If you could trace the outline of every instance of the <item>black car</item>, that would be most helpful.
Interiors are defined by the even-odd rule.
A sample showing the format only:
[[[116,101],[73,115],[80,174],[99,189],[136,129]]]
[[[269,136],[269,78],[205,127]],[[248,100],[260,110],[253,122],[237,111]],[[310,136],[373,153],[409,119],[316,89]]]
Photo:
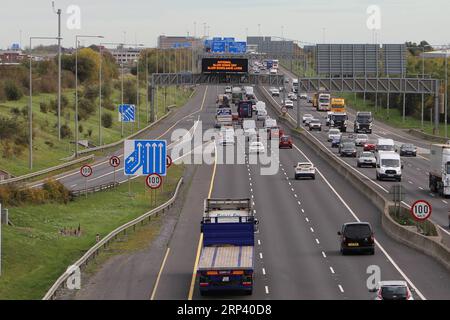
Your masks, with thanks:
[[[356,158],[357,156],[357,150],[356,146],[354,142],[344,142],[343,144],[342,142],[339,148],[339,153],[341,157],[352,157]]]
[[[416,157],[417,155],[417,149],[414,145],[410,144],[403,144],[400,149],[400,156],[411,156]]]
[[[375,245],[374,234],[371,227],[370,223],[360,222],[354,223],[347,223],[343,225],[341,231],[337,232],[340,237],[340,252],[344,255],[350,252],[367,252],[372,255],[375,253]]]

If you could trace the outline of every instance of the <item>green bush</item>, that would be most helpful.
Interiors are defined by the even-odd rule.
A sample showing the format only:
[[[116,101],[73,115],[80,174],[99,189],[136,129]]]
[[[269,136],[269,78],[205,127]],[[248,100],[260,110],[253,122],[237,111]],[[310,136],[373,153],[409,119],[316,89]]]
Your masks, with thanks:
[[[68,138],[70,138],[72,136],[72,132],[70,128],[67,124],[65,124],[61,126],[61,136],[63,139]]]
[[[47,113],[48,111],[48,105],[44,102],[40,102],[40,111],[43,113]]]
[[[4,90],[7,100],[16,101],[21,99],[23,95],[23,93],[19,86],[14,82],[12,81],[6,81],[5,83]]]
[[[96,110],[95,105],[93,102],[85,98],[81,98],[83,99],[80,99],[78,106],[80,118],[83,120],[87,120],[95,111]]]
[[[108,113],[104,113],[103,115],[102,113],[102,126],[106,128],[111,128],[113,124],[113,122],[112,115]]]

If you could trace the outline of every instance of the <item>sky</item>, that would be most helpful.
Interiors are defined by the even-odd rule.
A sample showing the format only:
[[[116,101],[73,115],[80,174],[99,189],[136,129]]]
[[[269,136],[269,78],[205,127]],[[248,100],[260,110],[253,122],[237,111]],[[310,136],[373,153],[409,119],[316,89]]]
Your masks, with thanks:
[[[122,0],[56,0],[56,7],[62,9],[62,28],[63,46],[72,48],[75,44],[75,35],[102,35],[106,39],[85,39],[81,44],[88,45],[101,42],[115,42],[140,43],[151,47],[156,46],[158,35],[205,35],[204,26],[208,26],[210,36],[234,37],[244,41],[247,35],[254,36],[260,35],[280,37],[310,43],[372,43],[399,43],[407,41],[419,42],[424,39],[433,44],[450,44],[450,20],[447,15],[450,10],[450,1],[446,0],[253,0]],[[23,47],[28,46],[30,36],[37,37],[57,36],[57,15],[53,12],[51,0],[2,0],[0,7],[0,48],[5,49],[16,43],[22,42]],[[80,10],[79,20],[72,12],[66,12],[74,6]],[[52,44],[53,40],[39,41],[34,39],[33,44]],[[367,14],[368,7],[375,5],[378,9]],[[371,27],[376,29],[369,30],[368,19]]]

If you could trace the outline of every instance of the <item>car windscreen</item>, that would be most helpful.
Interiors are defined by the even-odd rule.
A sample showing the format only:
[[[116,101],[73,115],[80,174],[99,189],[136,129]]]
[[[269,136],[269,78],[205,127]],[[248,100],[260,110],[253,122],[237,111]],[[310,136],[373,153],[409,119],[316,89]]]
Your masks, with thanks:
[[[320,98],[319,101],[321,103],[328,103],[331,101],[327,98]]]
[[[382,159],[381,162],[382,166],[385,167],[399,167],[400,165],[400,161],[396,159]]]
[[[365,152],[361,154],[361,157],[368,158],[372,158],[375,156],[370,152]]]
[[[333,130],[333,129],[329,131],[330,136],[331,135],[335,135],[340,134],[340,131],[338,130]]]
[[[357,225],[350,225],[346,226],[344,233],[344,236],[350,238],[367,238],[371,236],[371,230],[369,226],[367,225],[361,225],[355,224]]]
[[[344,121],[346,120],[346,116],[345,115],[335,116],[337,115],[333,116],[332,115],[332,120],[335,121]]]
[[[404,286],[385,286],[381,288],[381,295],[385,300],[396,299],[406,299],[407,297],[407,288]]]
[[[378,145],[377,148],[380,151],[395,151],[395,146],[393,145]]]
[[[360,123],[366,124],[372,122],[372,117],[367,115],[359,115],[357,118],[357,122]]]
[[[289,138],[287,137],[282,137],[281,140],[283,142],[289,142]]]
[[[355,149],[355,144],[353,143],[344,143],[343,146],[344,149],[351,149],[351,150]]]

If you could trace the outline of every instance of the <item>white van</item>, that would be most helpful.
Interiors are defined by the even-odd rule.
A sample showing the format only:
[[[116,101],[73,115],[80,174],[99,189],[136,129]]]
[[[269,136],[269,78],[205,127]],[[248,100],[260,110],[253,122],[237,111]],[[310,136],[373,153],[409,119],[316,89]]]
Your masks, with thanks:
[[[395,144],[393,139],[383,139],[379,138],[377,142],[376,149],[377,152],[396,152],[396,149]]]
[[[257,111],[264,110],[266,110],[266,104],[264,102],[260,101],[259,100],[256,104],[256,107],[255,107]]]
[[[389,179],[393,179],[401,183],[403,165],[401,163],[401,159],[399,154],[394,152],[378,152],[376,159],[376,179],[379,180]]]
[[[244,136],[249,138],[257,134],[256,129],[256,121],[254,120],[244,120],[243,123]]]
[[[265,120],[264,127],[266,129],[279,127],[277,125],[277,121],[275,119],[269,118]]]

